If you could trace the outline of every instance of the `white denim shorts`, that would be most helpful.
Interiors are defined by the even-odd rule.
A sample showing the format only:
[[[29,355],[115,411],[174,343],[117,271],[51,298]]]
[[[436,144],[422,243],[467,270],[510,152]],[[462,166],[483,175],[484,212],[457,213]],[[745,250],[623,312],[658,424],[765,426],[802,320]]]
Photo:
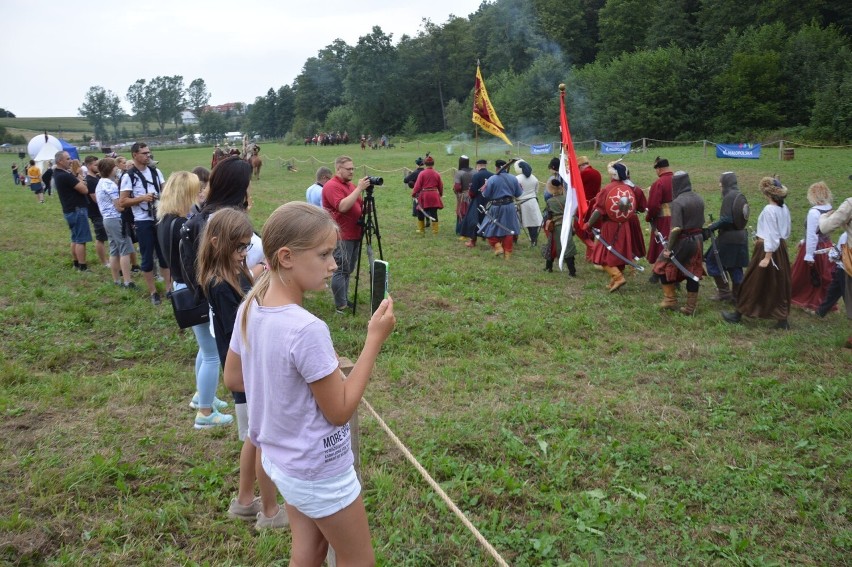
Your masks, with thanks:
[[[298,479],[285,474],[262,454],[262,464],[264,469],[273,481],[288,505],[293,506],[303,514],[312,519],[321,519],[332,515],[346,508],[356,500],[362,490],[353,466],[340,475],[331,478],[310,481]]]

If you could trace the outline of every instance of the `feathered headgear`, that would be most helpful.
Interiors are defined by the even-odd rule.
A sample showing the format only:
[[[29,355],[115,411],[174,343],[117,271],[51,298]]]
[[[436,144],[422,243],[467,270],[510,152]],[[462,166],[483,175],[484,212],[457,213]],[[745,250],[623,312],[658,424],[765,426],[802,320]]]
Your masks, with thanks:
[[[785,186],[782,185],[778,179],[771,177],[763,177],[759,183],[759,188],[765,196],[786,197],[788,190]]]
[[[608,164],[608,171],[612,179],[620,181],[631,187],[635,187],[635,184],[630,179],[630,173],[626,164],[622,163],[622,158]]]

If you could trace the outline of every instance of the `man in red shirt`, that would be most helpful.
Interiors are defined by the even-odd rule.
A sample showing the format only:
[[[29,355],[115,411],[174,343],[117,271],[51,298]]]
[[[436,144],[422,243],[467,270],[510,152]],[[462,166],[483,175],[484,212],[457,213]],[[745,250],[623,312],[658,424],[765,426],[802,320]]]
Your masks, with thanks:
[[[651,235],[647,258],[652,265],[656,263],[664,248],[656,238],[655,231],[659,231],[663,238],[667,240],[670,235],[671,223],[672,180],[674,173],[670,168],[668,160],[664,158],[656,157],[653,167],[658,178],[651,186],[649,190],[646,217],[646,221],[651,224]],[[652,283],[657,283],[660,277],[654,273],[649,280]]]
[[[584,219],[579,219],[574,228],[581,228],[591,215],[592,211],[594,210],[596,198],[601,189],[602,184],[602,180],[600,172],[593,168],[590,163],[589,158],[585,156],[579,156],[577,160],[586,200],[587,202],[587,212]],[[594,248],[595,242],[594,238],[589,234],[584,231],[577,230],[578,235],[584,243],[586,247],[586,259],[591,262],[592,253]]]
[[[352,159],[347,156],[340,156],[335,161],[335,176],[322,187],[322,205],[329,212],[340,228],[340,239],[334,253],[334,258],[338,267],[332,278],[331,287],[337,312],[343,313],[353,305],[348,299],[350,274],[355,268],[360,252],[360,245],[362,234],[362,227],[359,223],[362,213],[362,200],[361,193],[370,186],[369,176],[360,179],[356,187],[352,182],[355,168]]]

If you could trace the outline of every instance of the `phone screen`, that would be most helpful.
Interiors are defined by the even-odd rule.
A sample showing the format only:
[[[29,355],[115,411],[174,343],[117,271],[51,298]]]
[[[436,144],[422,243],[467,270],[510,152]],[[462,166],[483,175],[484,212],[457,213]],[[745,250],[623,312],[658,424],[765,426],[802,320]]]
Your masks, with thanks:
[[[371,314],[375,311],[381,303],[383,299],[387,297],[389,280],[389,263],[381,260],[374,260],[372,268],[371,303]]]

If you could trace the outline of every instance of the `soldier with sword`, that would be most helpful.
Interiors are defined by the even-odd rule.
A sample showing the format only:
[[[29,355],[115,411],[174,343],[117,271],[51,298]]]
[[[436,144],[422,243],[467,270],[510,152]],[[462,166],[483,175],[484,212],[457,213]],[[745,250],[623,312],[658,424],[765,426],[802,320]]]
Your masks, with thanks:
[[[668,240],[665,240],[660,232],[656,230],[656,237],[663,246],[663,250],[654,266],[654,272],[660,276],[664,298],[660,305],[661,309],[678,310],[678,303],[676,284],[686,279],[687,299],[686,304],[679,309],[684,315],[693,315],[696,309],[701,278],[703,274],[703,249],[702,228],[704,220],[704,200],[693,191],[688,174],[683,171],[677,171],[672,178],[671,228]]]

